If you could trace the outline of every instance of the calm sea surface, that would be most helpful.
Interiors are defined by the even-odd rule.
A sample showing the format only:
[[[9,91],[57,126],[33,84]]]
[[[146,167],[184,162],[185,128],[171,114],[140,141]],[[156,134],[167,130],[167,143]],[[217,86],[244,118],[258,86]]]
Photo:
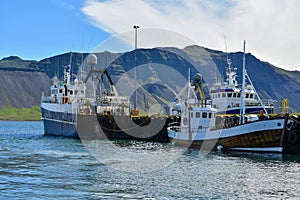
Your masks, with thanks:
[[[197,151],[187,151],[183,148],[155,143],[134,142],[134,141],[111,143],[104,141],[82,141],[75,139],[45,136],[43,134],[43,126],[41,122],[14,122],[0,121],[0,199],[290,199],[300,199],[300,156],[284,156],[273,154],[242,154],[204,153]]]

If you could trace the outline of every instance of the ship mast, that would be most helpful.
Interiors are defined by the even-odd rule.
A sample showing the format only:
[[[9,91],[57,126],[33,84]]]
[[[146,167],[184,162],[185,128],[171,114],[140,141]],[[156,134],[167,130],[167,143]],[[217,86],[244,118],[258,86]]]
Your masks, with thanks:
[[[187,81],[188,85],[187,96],[188,98],[187,99],[191,98],[190,97],[190,90],[191,86],[190,79],[190,68],[188,68],[188,83]]]
[[[67,79],[67,85],[69,85],[71,81],[71,72],[72,68],[71,70],[72,65],[71,67],[72,63],[72,52],[70,52],[69,66],[67,67],[69,67],[69,71]]]
[[[246,77],[245,60],[245,47],[246,43],[244,39],[243,48],[243,63],[242,80],[242,85],[241,102],[241,108],[240,113],[241,117],[240,118],[240,124],[244,124],[245,120],[245,81]]]
[[[70,84],[71,78],[71,72],[72,56],[72,52],[70,52],[70,56],[69,63],[67,66],[64,66],[64,78],[63,82],[68,85]]]

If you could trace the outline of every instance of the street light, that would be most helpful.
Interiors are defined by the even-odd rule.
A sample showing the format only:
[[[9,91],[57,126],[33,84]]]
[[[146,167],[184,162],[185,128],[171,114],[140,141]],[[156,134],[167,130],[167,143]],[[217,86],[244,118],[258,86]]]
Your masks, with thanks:
[[[137,64],[137,58],[136,54],[137,46],[137,29],[140,28],[138,25],[134,25],[133,27],[135,30],[135,71],[134,75],[135,83],[135,97],[134,106],[134,110],[136,110],[137,106],[137,72],[136,68]]]
[[[138,25],[134,25],[133,27],[135,30],[135,51],[137,48],[137,29],[140,28]]]

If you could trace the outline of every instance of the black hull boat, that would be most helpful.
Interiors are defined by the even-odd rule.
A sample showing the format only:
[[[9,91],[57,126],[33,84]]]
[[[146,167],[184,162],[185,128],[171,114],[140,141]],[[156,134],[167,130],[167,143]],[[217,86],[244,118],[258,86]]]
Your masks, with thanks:
[[[300,155],[300,120],[299,115],[291,115],[293,116],[289,116],[287,121],[285,122],[287,123],[286,128],[284,131],[284,135],[281,141],[283,146],[283,153],[292,154],[296,154]]]
[[[90,115],[78,115],[76,129],[77,134],[80,139],[97,139],[120,140],[135,140],[144,141],[161,142],[166,143],[170,142],[167,133],[167,124],[180,120],[176,117],[152,116],[136,117],[116,115],[102,115],[92,114]]]
[[[144,116],[136,117],[112,115],[98,115],[97,118],[103,132],[104,132],[108,139],[118,139],[137,140],[148,141],[165,142],[169,142],[169,139],[167,135],[167,128],[166,130],[167,124],[177,118],[172,118],[160,116]]]

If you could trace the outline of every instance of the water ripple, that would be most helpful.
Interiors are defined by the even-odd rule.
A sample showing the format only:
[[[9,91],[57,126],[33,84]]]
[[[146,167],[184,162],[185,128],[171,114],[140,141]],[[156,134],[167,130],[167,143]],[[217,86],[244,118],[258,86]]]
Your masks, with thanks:
[[[300,156],[283,156],[276,154],[240,154],[204,153],[192,149],[185,151],[181,149],[175,149],[165,144],[130,141],[116,141],[115,145],[121,148],[135,152],[141,156],[150,157],[157,153],[161,153],[183,151],[182,155],[168,165],[148,173],[133,173],[118,171],[98,161],[85,147],[79,140],[56,137],[48,137],[44,136],[41,122],[0,122],[0,199],[284,199],[300,199],[299,181],[300,175]],[[110,157],[110,165],[122,164],[129,161],[127,157],[116,160]],[[110,148],[100,152],[104,155],[109,154]],[[160,165],[160,160],[155,160],[152,165]],[[134,160],[130,160],[134,169]]]

